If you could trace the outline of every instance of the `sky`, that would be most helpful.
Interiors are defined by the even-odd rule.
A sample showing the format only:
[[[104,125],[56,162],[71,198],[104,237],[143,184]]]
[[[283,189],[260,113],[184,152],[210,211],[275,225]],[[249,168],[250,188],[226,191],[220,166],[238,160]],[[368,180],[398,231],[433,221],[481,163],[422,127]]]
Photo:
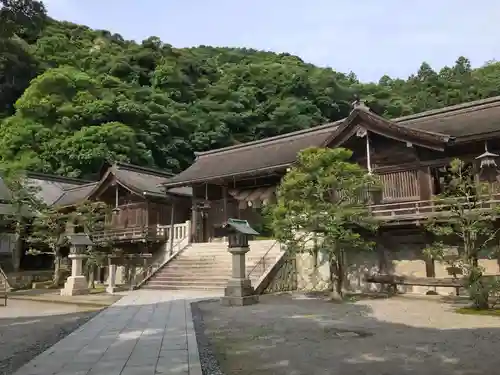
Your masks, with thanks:
[[[124,38],[140,41],[154,35],[177,48],[202,45],[241,47],[288,53],[300,56],[304,61],[346,73],[353,71],[361,81],[376,81],[385,74],[395,77],[406,78],[417,70],[424,60],[436,69],[452,64],[461,55],[469,58],[475,68],[500,57],[500,0],[494,0],[275,0],[43,0],[51,17],[121,34]]]

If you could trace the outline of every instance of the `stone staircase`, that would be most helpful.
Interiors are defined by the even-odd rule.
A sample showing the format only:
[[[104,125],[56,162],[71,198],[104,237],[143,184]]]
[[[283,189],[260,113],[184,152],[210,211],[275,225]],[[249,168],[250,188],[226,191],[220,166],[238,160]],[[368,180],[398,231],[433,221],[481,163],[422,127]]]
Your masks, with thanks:
[[[232,264],[231,254],[227,251],[227,243],[218,242],[200,243],[193,244],[182,252],[179,256],[157,271],[141,288],[148,289],[178,289],[201,290],[223,290],[231,276]],[[246,262],[247,274],[251,280],[254,287],[260,278],[276,261],[280,254],[280,245],[273,240],[250,241],[250,250],[246,255]]]

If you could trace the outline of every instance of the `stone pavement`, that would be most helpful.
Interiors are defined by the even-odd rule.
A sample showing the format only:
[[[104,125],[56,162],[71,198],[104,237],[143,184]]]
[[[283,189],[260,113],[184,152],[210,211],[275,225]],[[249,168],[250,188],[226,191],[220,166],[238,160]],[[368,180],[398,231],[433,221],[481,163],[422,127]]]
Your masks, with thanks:
[[[120,300],[21,368],[13,375],[156,375],[202,375],[196,339],[191,314],[190,302],[200,299],[214,297],[212,293],[196,292],[138,290],[129,293]]]

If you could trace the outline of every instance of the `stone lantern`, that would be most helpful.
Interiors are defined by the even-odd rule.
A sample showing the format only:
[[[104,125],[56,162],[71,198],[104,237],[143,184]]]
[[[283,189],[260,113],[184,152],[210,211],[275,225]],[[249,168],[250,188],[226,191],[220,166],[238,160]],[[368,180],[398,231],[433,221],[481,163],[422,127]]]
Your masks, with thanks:
[[[228,237],[228,250],[232,255],[232,275],[224,292],[224,297],[221,298],[221,304],[228,306],[241,306],[254,304],[258,302],[258,296],[254,294],[254,290],[251,285],[251,281],[247,278],[246,271],[245,255],[249,250],[249,238],[259,234],[249,224],[247,220],[232,219],[228,219],[228,221],[216,229],[216,237]]]
[[[64,287],[61,291],[61,296],[71,296],[75,295],[86,294],[89,292],[86,279],[83,273],[83,261],[87,256],[85,253],[88,246],[92,246],[93,244],[88,235],[83,233],[67,235],[66,238],[67,242],[70,246],[70,251],[69,258],[72,264],[71,274],[66,281]]]

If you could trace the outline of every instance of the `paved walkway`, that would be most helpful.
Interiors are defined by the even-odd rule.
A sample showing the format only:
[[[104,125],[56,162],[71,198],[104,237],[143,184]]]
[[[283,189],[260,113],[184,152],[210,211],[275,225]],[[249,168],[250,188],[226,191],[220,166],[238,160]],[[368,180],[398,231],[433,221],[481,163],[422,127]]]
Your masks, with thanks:
[[[209,293],[193,293],[169,291],[154,291],[139,290],[130,293],[49,349],[18,370],[14,375],[153,375],[157,374],[172,375],[202,375],[196,339],[192,322],[190,304],[193,300],[210,297]]]

